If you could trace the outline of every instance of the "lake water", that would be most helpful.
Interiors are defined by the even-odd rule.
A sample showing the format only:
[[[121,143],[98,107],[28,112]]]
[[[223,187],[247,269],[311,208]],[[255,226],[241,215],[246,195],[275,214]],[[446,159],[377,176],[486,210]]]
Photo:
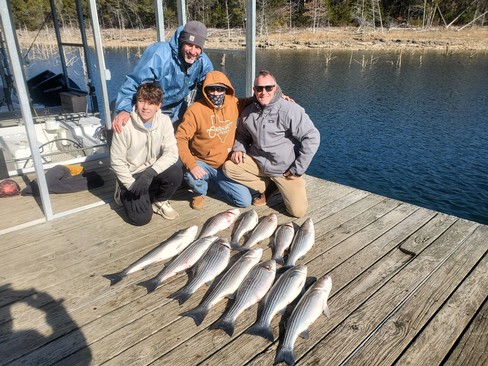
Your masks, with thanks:
[[[447,55],[441,52],[406,53],[336,52],[330,54],[323,50],[263,50],[258,52],[256,61],[257,69],[268,69],[274,73],[284,92],[303,106],[321,132],[321,146],[307,174],[482,223],[488,224],[488,55],[453,54]],[[106,64],[113,76],[108,83],[110,99],[114,98],[127,72],[131,71],[138,59],[135,55],[137,50],[106,50]],[[245,95],[245,53],[238,51],[227,54],[222,67],[222,52],[209,50],[215,69],[227,72],[240,97]],[[30,77],[43,70],[41,63],[36,63],[35,69],[30,68]]]

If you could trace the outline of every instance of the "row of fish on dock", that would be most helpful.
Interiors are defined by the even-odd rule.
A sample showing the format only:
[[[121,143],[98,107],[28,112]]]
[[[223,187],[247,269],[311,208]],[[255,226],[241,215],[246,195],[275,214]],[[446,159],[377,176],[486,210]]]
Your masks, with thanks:
[[[241,214],[238,209],[230,209],[216,215],[207,221],[197,237],[198,227],[194,225],[178,232],[120,272],[104,275],[114,285],[130,274],[147,268],[153,264],[169,259],[157,276],[137,284],[145,287],[149,293],[155,291],[165,280],[182,272],[189,271],[189,280],[185,286],[169,296],[182,304],[203,285],[210,283],[219,276],[218,282],[211,286],[197,307],[182,314],[192,318],[197,325],[201,324],[212,306],[226,297],[235,299],[229,309],[215,322],[211,325],[209,329],[221,329],[232,337],[237,317],[248,308],[262,301],[262,309],[256,322],[246,330],[246,333],[261,336],[273,343],[274,339],[271,321],[276,314],[284,314],[289,304],[298,301],[286,322],[285,334],[276,356],[275,363],[284,362],[291,366],[295,363],[294,344],[298,336],[308,338],[308,328],[322,313],[330,317],[327,301],[332,285],[331,277],[325,274],[306,289],[307,266],[295,264],[311,249],[315,241],[315,232],[312,218],[307,218],[297,230],[292,222],[278,226],[277,216],[273,213],[260,219],[255,210],[251,209]],[[263,249],[255,245],[269,238],[273,253],[271,259],[262,262]],[[234,225],[230,241],[217,235],[221,231],[230,227]],[[241,256],[229,267],[232,250],[239,252]],[[277,272],[277,264],[283,265]]]

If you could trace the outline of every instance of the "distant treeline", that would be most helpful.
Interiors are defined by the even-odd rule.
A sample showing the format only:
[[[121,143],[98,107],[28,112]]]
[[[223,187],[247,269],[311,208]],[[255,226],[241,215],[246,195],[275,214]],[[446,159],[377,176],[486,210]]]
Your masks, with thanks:
[[[260,34],[278,29],[287,28],[341,26],[374,27],[423,27],[459,25],[471,24],[484,26],[488,10],[488,0],[273,0],[257,0],[257,27]],[[97,0],[99,19],[101,28],[150,28],[155,26],[154,0]],[[200,20],[211,28],[243,28],[245,24],[246,0],[187,0],[187,20]],[[45,24],[52,24],[50,9],[50,0],[11,0],[12,10],[17,28],[25,28],[31,30],[39,29]],[[77,22],[75,0],[55,0],[59,21],[64,26],[76,26]],[[163,0],[164,24],[169,28],[177,26],[177,0]],[[83,0],[83,10],[87,19],[87,2]]]

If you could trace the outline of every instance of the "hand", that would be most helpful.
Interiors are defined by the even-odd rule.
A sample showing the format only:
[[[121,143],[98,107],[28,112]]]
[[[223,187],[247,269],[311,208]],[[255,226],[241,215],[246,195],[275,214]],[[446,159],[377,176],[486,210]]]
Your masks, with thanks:
[[[117,114],[112,122],[112,128],[115,132],[119,133],[122,131],[122,127],[129,121],[130,116],[129,112],[123,111],[122,111]]]
[[[245,161],[246,153],[244,152],[238,151],[234,151],[231,156],[230,160],[237,164],[242,163]]]
[[[284,94],[282,94],[282,98],[287,101],[294,102],[296,101],[292,98]]]
[[[133,212],[142,213],[144,212],[150,203],[147,195],[136,197],[133,193],[132,196],[130,200],[129,199],[129,203]]]
[[[195,179],[202,179],[207,173],[203,168],[198,165],[197,166],[191,169],[190,172]]]
[[[149,187],[153,179],[157,174],[157,173],[152,167],[148,168],[141,174],[139,176],[131,186],[129,190],[135,195],[135,196],[140,197],[148,193]]]
[[[286,179],[291,180],[297,179],[300,177],[295,175],[293,175],[288,169],[283,175]]]

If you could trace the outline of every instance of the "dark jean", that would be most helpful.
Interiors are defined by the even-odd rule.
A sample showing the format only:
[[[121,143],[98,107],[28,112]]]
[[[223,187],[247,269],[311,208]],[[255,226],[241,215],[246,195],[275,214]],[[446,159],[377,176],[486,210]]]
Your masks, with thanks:
[[[152,205],[153,202],[159,202],[169,200],[181,184],[183,177],[183,173],[181,169],[178,165],[174,164],[164,171],[153,178],[147,194],[136,197],[122,185],[120,183],[119,185],[121,189],[121,199],[128,221],[132,224],[138,226],[145,225],[150,222],[153,214]],[[133,176],[136,178],[140,175],[138,174]]]

